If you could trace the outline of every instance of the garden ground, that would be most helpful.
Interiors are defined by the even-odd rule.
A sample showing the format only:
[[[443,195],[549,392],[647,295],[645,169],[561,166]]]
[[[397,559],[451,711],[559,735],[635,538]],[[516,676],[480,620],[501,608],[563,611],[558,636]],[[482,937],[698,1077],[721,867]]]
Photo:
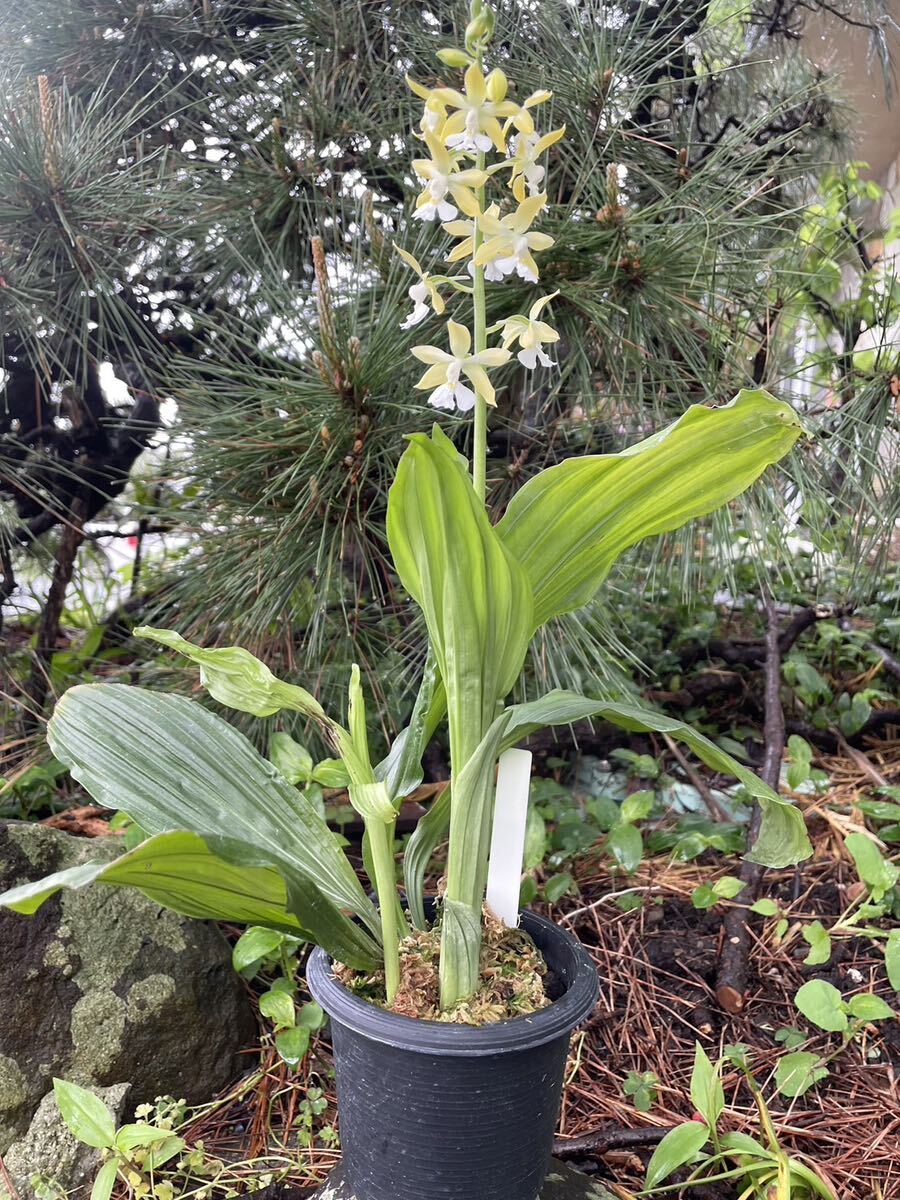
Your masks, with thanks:
[[[728,1015],[716,1001],[716,983],[725,901],[705,910],[694,907],[692,894],[712,878],[707,863],[673,862],[668,854],[648,858],[625,880],[598,848],[579,855],[572,865],[579,891],[544,909],[574,930],[592,952],[601,980],[600,1002],[586,1029],[574,1035],[556,1153],[597,1177],[625,1200],[641,1188],[648,1156],[665,1131],[692,1116],[688,1088],[697,1040],[714,1060],[725,1046],[747,1046],[755,1079],[761,1085],[781,1147],[816,1167],[843,1200],[887,1200],[900,1194],[900,1085],[900,1028],[895,1020],[868,1026],[841,1051],[841,1035],[811,1029],[794,1008],[793,996],[806,979],[823,978],[847,994],[869,989],[891,1002],[883,954],[867,937],[834,938],[830,962],[821,966],[803,965],[810,948],[801,933],[813,919],[831,927],[858,895],[858,877],[842,846],[844,834],[863,824],[855,803],[871,791],[874,773],[888,786],[900,784],[900,736],[870,744],[865,757],[823,757],[818,761],[834,785],[826,800],[797,798],[808,811],[816,855],[796,870],[769,873],[764,893],[778,902],[778,917],[757,917],[753,925],[746,1002],[741,1012]],[[236,1174],[264,1184],[271,1174],[271,1196],[307,1195],[328,1173],[339,1153],[319,1136],[336,1119],[327,1030],[295,1074],[263,1045],[261,1066],[189,1127],[189,1140],[202,1141],[207,1155],[243,1164]],[[825,1058],[837,1051],[828,1076],[796,1099],[779,1096],[774,1086],[774,1067],[784,1052],[783,1031],[799,1027],[797,1044]],[[760,1136],[760,1116],[739,1068],[726,1065],[723,1076],[727,1107],[723,1127]],[[622,1088],[630,1076],[652,1073],[650,1111],[640,1111]],[[687,1200],[732,1200],[728,1185],[708,1185],[679,1192]],[[642,897],[640,906],[623,912],[619,904],[625,895]],[[248,1064],[257,1063],[260,1047],[248,1047]],[[781,938],[778,922],[789,923]]]

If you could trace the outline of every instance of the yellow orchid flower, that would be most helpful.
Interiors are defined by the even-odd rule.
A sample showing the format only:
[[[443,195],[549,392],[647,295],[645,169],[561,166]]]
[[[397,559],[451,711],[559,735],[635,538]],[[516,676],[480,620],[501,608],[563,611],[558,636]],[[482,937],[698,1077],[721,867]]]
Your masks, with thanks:
[[[560,334],[552,327],[539,319],[540,314],[545,306],[558,295],[558,290],[550,294],[542,297],[531,306],[527,317],[517,314],[509,317],[491,328],[489,332],[501,331],[501,340],[504,348],[508,348],[517,340],[521,348],[517,354],[518,359],[526,369],[534,369],[538,361],[546,367],[555,365],[543,349],[543,345],[557,342]]]
[[[415,256],[395,244],[395,252],[419,275],[419,281],[408,289],[408,294],[414,305],[413,310],[401,324],[402,329],[413,328],[429,315],[429,303],[435,314],[442,315],[445,310],[445,303],[438,290],[437,278],[424,271]]]
[[[468,273],[474,276],[475,264],[473,260],[475,226],[479,223],[484,235],[489,236],[502,228],[499,221],[500,209],[496,203],[492,203],[481,216],[468,220],[458,220],[444,223],[443,227],[450,235],[461,239],[447,257],[447,262],[457,262],[465,259]],[[503,280],[505,276],[503,271],[499,270],[494,262],[487,262],[484,267],[484,278],[490,282],[498,282]]]
[[[474,168],[458,170],[456,161],[443,144],[432,134],[427,132],[423,135],[432,159],[415,159],[412,164],[414,171],[428,183],[416,200],[414,216],[421,220],[432,220],[438,217],[443,221],[451,221],[457,216],[458,208],[446,199],[449,194],[463,212],[473,217],[478,213],[478,202],[472,189],[483,185],[487,177],[485,172]]]
[[[529,109],[548,100],[552,97],[552,92],[545,89],[539,89],[526,98],[522,104],[514,106],[515,111],[509,115],[503,130],[505,137],[511,127],[515,127],[520,133],[531,135],[535,132],[534,122]]]
[[[447,118],[447,107],[435,97],[430,97],[425,104],[419,126],[422,137],[427,133],[435,135],[440,141],[442,130]]]
[[[541,136],[534,131],[530,133],[517,133],[512,140],[512,152],[505,165],[511,165],[510,186],[517,201],[522,202],[526,199],[526,194],[533,196],[539,194],[545,175],[545,168],[538,161],[548,148],[560,140],[565,134],[565,125]]]
[[[427,402],[436,408],[451,409],[455,407],[464,412],[474,409],[477,393],[488,405],[495,405],[495,392],[485,369],[504,365],[511,356],[510,350],[497,347],[470,354],[471,335],[466,327],[451,320],[447,323],[450,353],[429,345],[415,346],[411,351],[414,356],[429,366],[414,387],[421,390],[433,389]],[[474,386],[473,390],[460,381],[465,375]]]
[[[492,264],[493,277],[501,278],[514,273],[531,282],[538,282],[538,269],[531,252],[545,250],[554,245],[554,239],[546,234],[528,230],[537,214],[546,203],[547,195],[543,193],[521,202],[516,211],[498,220],[482,217],[481,226],[487,238],[475,254],[474,260],[477,265],[487,267]]]
[[[463,92],[447,87],[427,88],[408,77],[407,82],[412,90],[428,103],[437,103],[455,111],[448,117],[441,130],[441,139],[447,147],[470,152],[485,152],[494,147],[501,153],[505,153],[506,145],[501,119],[515,120],[523,107],[506,99],[508,83],[503,72],[496,68],[486,78],[478,65],[473,62],[465,72]]]

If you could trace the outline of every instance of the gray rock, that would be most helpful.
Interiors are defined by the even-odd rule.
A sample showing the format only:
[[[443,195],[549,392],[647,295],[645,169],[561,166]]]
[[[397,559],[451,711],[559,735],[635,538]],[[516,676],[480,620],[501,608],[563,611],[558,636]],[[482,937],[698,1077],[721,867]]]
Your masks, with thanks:
[[[160,908],[135,890],[96,884],[83,890],[59,893],[30,917],[0,911],[0,1154],[26,1129],[55,1075],[85,1086],[130,1083],[132,1106],[167,1093],[196,1103],[207,1099],[234,1079],[239,1070],[238,1050],[254,1036],[255,1024],[242,987],[231,967],[228,945],[217,927]],[[0,891],[52,872],[99,858],[110,860],[123,851],[120,838],[84,839],[31,823],[0,822]]]
[[[69,1131],[59,1111],[53,1092],[43,1098],[25,1136],[11,1146],[4,1157],[4,1164],[20,1200],[37,1200],[32,1178],[36,1175],[52,1180],[66,1191],[83,1188],[92,1182],[102,1162],[100,1151],[80,1143]],[[111,1087],[90,1089],[110,1108],[117,1125],[123,1123],[129,1084],[118,1084]],[[3,1193],[3,1185],[0,1181],[0,1197]]]
[[[541,1192],[537,1198],[523,1196],[521,1200],[615,1200],[613,1194],[599,1183],[561,1162],[554,1160]],[[344,1178],[340,1165],[333,1171],[324,1185],[314,1193],[310,1200],[358,1200]]]

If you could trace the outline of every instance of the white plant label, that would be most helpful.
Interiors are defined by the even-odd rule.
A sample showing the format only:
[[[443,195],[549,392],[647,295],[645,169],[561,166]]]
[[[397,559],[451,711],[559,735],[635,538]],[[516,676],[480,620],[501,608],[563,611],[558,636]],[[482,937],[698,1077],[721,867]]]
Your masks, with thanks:
[[[497,782],[486,898],[487,907],[507,926],[513,928],[518,924],[519,899],[530,787],[532,755],[530,751],[510,748],[500,756]]]

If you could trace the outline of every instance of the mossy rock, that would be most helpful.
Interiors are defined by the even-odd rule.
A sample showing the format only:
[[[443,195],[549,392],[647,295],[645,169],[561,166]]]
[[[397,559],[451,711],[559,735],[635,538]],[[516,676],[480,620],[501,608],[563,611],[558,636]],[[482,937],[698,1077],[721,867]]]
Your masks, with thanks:
[[[239,1070],[238,1052],[254,1035],[254,1021],[242,986],[231,968],[228,944],[217,927],[164,910],[134,890],[100,885],[56,895],[31,918],[0,910],[0,1013],[0,1155],[27,1127],[55,1075],[89,1087],[131,1083],[131,1106],[168,1094],[196,1103],[207,1099],[234,1079]],[[98,859],[110,860],[122,852],[121,838],[83,839],[30,823],[0,822],[0,891],[51,872]]]

